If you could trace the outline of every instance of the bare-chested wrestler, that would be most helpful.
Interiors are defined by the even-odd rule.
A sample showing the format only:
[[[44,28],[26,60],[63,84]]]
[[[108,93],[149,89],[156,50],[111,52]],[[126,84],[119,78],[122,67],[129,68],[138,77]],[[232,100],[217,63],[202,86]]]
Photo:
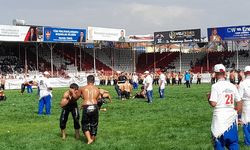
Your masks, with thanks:
[[[121,86],[121,96],[122,100],[124,100],[126,99],[124,98],[129,99],[132,93],[132,85],[130,84],[128,78],[125,83]]]
[[[100,95],[98,100],[98,104],[99,110],[103,111],[107,111],[107,109],[105,108],[101,108],[103,104],[107,102],[106,99],[109,99],[109,102],[112,103],[112,101],[111,97],[109,93],[109,91],[102,89],[99,88],[100,92]]]
[[[94,142],[97,134],[98,123],[99,115],[99,111],[97,103],[97,101],[100,95],[100,90],[94,85],[95,79],[96,78],[92,75],[88,75],[90,76],[87,76],[87,85],[79,89],[78,93],[74,94],[74,92],[70,89],[73,94],[73,97],[77,99],[78,98],[82,97],[83,99],[81,106],[83,110],[82,113],[82,119],[81,124],[82,122],[82,128],[83,132],[87,139],[87,144],[90,144]]]
[[[77,102],[78,99],[74,99],[68,89],[64,94],[62,99],[60,105],[62,109],[61,115],[60,118],[60,127],[63,141],[65,138],[66,140],[66,130],[65,132],[67,122],[68,120],[69,112],[70,114],[71,112],[74,123],[75,135],[76,140],[77,138],[78,140],[80,136],[79,131],[80,127],[79,120],[79,111],[78,107]],[[77,92],[79,88],[77,84],[76,83],[72,83],[70,86],[70,89],[73,89],[75,93]]]
[[[146,91],[143,85],[141,88],[141,91],[137,93],[136,94],[133,98],[143,98],[143,99],[147,98],[146,95]]]

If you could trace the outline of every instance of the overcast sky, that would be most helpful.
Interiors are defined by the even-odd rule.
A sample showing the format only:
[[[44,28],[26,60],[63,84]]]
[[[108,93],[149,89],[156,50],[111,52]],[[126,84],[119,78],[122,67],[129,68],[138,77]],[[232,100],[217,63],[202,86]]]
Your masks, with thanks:
[[[156,31],[164,31],[182,29],[201,28],[203,36],[206,34],[206,27],[238,25],[250,25],[250,0],[42,0],[38,1],[34,0],[0,0],[0,13],[1,15],[0,24],[11,24],[13,19],[17,18],[25,20],[27,24],[40,25],[44,25],[62,27],[87,28],[87,26],[103,27],[118,28],[122,28],[126,29],[126,34],[151,34]]]

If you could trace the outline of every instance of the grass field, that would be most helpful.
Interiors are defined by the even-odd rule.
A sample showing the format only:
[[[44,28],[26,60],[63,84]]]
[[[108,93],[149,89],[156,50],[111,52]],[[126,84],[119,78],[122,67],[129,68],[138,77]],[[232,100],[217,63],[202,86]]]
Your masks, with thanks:
[[[59,120],[61,110],[59,104],[63,92],[67,89],[63,88],[54,89],[53,93],[52,116],[37,116],[38,98],[35,90],[33,94],[29,94],[20,95],[19,90],[7,90],[6,93],[8,100],[0,103],[0,150],[11,149],[33,150],[42,149],[50,150],[54,149],[67,150],[83,149],[122,150],[126,149],[133,150],[156,150],[160,149],[165,150],[212,150],[210,127],[212,112],[212,108],[207,104],[206,94],[210,89],[210,84],[204,84],[200,85],[191,85],[191,89],[186,89],[185,86],[170,86],[166,87],[165,92],[166,98],[162,100],[158,98],[157,88],[155,86],[153,104],[148,105],[145,101],[137,99],[124,101],[117,100],[114,87],[105,86],[104,89],[111,91],[113,98],[113,103],[104,105],[108,110],[107,112],[100,112],[100,117],[97,141],[92,145],[86,145],[83,135],[80,140],[75,140],[72,117],[70,115],[67,127],[67,138],[64,142],[60,137]],[[240,139],[240,146],[243,150],[248,148],[244,147],[241,126],[239,131]]]

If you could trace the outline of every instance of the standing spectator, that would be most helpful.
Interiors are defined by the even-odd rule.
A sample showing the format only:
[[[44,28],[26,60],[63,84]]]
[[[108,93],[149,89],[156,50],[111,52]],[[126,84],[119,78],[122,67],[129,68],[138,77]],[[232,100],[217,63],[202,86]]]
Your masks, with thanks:
[[[171,73],[169,72],[167,72],[167,77],[166,82],[167,80],[167,85],[168,85],[172,84],[170,83],[171,77]]]
[[[133,88],[134,89],[138,89],[138,76],[134,71],[133,77],[132,75]]]
[[[248,146],[250,146],[250,85],[250,66],[246,66],[244,72],[245,76],[245,80],[240,83],[239,88],[239,92],[240,96],[243,101],[242,116],[243,129],[244,139],[244,143]]]
[[[224,149],[224,147],[226,147],[231,150],[238,150],[239,148],[238,142],[237,115],[237,110],[240,111],[242,105],[240,97],[237,89],[235,85],[225,80],[225,73],[226,71],[224,65],[220,64],[218,64],[214,66],[214,70],[216,75],[217,83],[213,84],[211,89],[211,93],[208,97],[209,103],[214,109],[213,113],[213,117],[211,125],[211,128],[214,145],[214,149],[219,150]],[[235,101],[236,103],[236,110],[235,108]]]
[[[172,72],[172,85],[176,84],[176,78],[177,74],[174,72]]]
[[[33,91],[32,86],[33,82],[30,78],[28,74],[27,76],[26,79],[27,85],[26,83],[27,89],[27,93],[33,93]]]
[[[183,74],[180,72],[178,74],[178,85],[181,85],[182,83]]]
[[[159,92],[160,98],[164,98],[164,92],[166,81],[166,76],[164,74],[164,72],[163,74],[160,70],[159,72],[160,76],[159,77]]]
[[[194,75],[193,72],[190,71],[190,84],[192,84],[193,79]]]
[[[200,72],[198,72],[197,75],[197,84],[201,84],[201,78],[202,76]]]
[[[108,76],[106,74],[104,80],[104,85],[107,85],[108,81]]]
[[[144,85],[146,90],[146,93],[149,105],[151,102],[152,104],[153,99],[152,95],[153,97],[153,79],[151,75],[150,76],[149,71],[145,71],[144,73],[146,77],[145,77],[144,81]]]
[[[111,85],[111,81],[112,77],[110,76],[108,76],[107,79],[107,85]]]
[[[235,84],[235,74],[234,70],[231,70],[229,75],[229,79],[232,84]]]
[[[3,75],[1,78],[1,83],[0,90],[3,89],[1,90],[5,90],[5,77]]]
[[[27,88],[27,93],[33,93],[32,84],[33,86],[33,81],[28,81]]]
[[[189,88],[190,88],[190,80],[191,76],[189,72],[187,70],[185,74],[186,87]]]
[[[50,115],[51,113],[51,104],[52,92],[52,88],[49,81],[49,76],[50,76],[49,72],[45,71],[44,73],[44,77],[40,80],[38,85],[40,90],[40,96],[39,103],[38,114],[41,115],[43,114],[43,109],[45,105],[46,115]]]
[[[159,83],[158,84],[159,79],[159,75],[156,73],[154,73],[153,76],[153,83],[154,85],[158,85]]]

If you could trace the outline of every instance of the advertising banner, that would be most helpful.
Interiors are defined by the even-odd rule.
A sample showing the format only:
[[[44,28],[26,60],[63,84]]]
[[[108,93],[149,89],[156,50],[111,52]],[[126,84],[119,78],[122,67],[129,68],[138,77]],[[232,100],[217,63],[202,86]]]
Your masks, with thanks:
[[[24,42],[27,36],[28,36],[28,32],[30,28],[29,26],[18,26],[4,25],[0,25],[0,41],[5,41]]]
[[[125,42],[125,33],[126,33],[125,29],[118,29],[108,28],[92,27],[88,27],[88,40],[105,41],[123,42]]]
[[[154,41],[154,36],[149,34],[147,35],[129,35],[129,42],[150,42]]]
[[[70,78],[66,78],[68,79],[62,78],[49,78],[49,81],[53,88],[62,87],[70,87],[68,86],[72,83],[75,83],[79,85],[79,86],[83,86],[87,85],[87,81],[86,77],[80,77],[78,78],[72,77]],[[7,89],[20,89],[22,83],[24,83],[25,79],[7,79],[5,83],[6,90]],[[95,85],[99,85],[100,81],[98,77],[95,77]],[[32,81],[32,80],[33,79],[29,80]]]
[[[45,27],[44,28],[44,36],[43,41],[46,42],[61,42],[70,43],[81,42],[85,42],[86,40],[86,31],[85,29],[81,29],[63,28]]]
[[[41,26],[30,26],[30,27],[24,41],[27,42],[42,42],[43,40],[43,27]]]
[[[207,31],[208,37],[210,42],[221,42],[223,40],[233,40],[246,39],[250,39],[250,27],[249,25],[247,26],[238,26],[222,27],[208,28]]]
[[[189,30],[181,30],[173,31],[155,32],[154,35],[154,40],[155,44],[162,44],[177,43],[181,43],[196,42],[200,42],[201,37],[201,33],[200,29],[191,29]]]

